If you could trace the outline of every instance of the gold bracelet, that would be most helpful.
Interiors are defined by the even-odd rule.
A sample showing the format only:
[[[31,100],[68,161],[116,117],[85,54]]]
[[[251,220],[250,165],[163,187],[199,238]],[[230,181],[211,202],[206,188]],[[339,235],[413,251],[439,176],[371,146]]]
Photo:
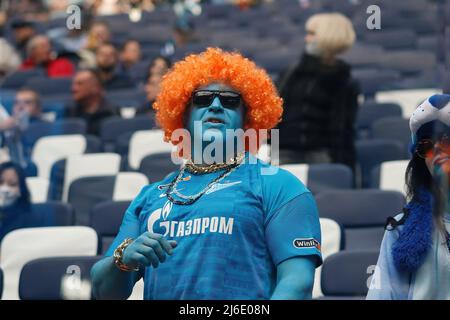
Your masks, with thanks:
[[[134,240],[130,238],[126,238],[115,250],[113,256],[115,265],[122,271],[129,272],[135,271],[139,271],[139,267],[132,268],[125,264],[124,264],[122,260],[124,251],[133,241]]]

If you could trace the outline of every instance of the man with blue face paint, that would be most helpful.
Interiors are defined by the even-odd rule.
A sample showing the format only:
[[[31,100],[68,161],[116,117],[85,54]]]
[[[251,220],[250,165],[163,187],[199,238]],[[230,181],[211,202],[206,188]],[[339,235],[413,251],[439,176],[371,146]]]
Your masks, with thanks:
[[[142,277],[144,281],[144,299],[311,299],[315,268],[322,263],[320,248],[321,236],[317,208],[310,191],[293,175],[282,169],[272,170],[275,174],[264,174],[271,166],[255,158],[246,143],[231,148],[225,147],[231,138],[229,130],[271,129],[279,122],[282,111],[282,101],[268,75],[252,62],[235,53],[227,53],[217,49],[209,49],[198,55],[193,55],[174,65],[161,84],[161,91],[154,106],[159,124],[165,130],[165,140],[177,143],[173,135],[176,130],[185,128],[192,139],[190,150],[184,155],[186,163],[162,180],[144,187],[126,211],[119,233],[103,259],[96,264],[91,271],[94,297],[101,299],[125,299],[130,295],[135,282]],[[214,162],[208,161],[206,151],[211,141],[223,143],[212,151]]]

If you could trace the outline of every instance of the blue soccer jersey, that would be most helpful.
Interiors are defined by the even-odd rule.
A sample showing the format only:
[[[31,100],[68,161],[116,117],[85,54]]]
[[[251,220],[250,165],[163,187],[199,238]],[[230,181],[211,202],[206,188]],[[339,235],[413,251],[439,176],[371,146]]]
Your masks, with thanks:
[[[172,173],[161,181],[145,187],[131,204],[125,214],[119,233],[108,251],[106,256],[111,256],[115,248],[127,237],[135,238],[147,231],[163,234],[168,240],[176,240],[178,244],[173,253],[158,268],[146,267],[144,274],[144,299],[269,299],[276,284],[276,266],[284,260],[299,256],[316,256],[317,266],[322,262],[320,248],[321,236],[317,208],[312,194],[295,176],[283,169],[278,169],[276,174],[269,175],[265,174],[274,168],[247,153],[243,163],[224,179],[214,185],[199,199],[191,205],[179,205],[171,203],[165,194],[167,186],[178,172]],[[185,171],[182,181],[177,185],[177,190],[184,195],[192,195],[204,189],[206,185],[224,171],[196,176]]]

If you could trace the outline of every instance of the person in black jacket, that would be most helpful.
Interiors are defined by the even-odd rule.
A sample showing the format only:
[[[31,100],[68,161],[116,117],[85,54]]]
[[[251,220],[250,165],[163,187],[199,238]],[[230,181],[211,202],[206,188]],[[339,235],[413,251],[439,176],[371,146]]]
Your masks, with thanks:
[[[355,34],[351,22],[343,15],[336,13],[325,13],[311,16],[306,23],[305,50],[297,64],[286,71],[280,78],[278,86],[280,93],[284,100],[284,112],[282,120],[279,125],[280,149],[280,163],[327,163],[336,162],[346,164],[353,168],[355,160],[354,139],[354,125],[357,109],[357,98],[359,91],[357,83],[351,77],[349,65],[335,56],[350,48],[355,41]]]

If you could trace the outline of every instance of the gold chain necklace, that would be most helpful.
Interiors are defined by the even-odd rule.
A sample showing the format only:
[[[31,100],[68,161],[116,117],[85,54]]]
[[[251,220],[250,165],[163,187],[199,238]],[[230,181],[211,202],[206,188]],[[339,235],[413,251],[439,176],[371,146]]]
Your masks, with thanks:
[[[193,163],[191,159],[188,160],[185,165],[185,170],[193,174],[204,174],[211,173],[234,166],[236,164],[241,162],[244,157],[245,153],[241,152],[236,156],[232,158],[228,161],[224,163],[216,163],[208,165],[197,165]]]

